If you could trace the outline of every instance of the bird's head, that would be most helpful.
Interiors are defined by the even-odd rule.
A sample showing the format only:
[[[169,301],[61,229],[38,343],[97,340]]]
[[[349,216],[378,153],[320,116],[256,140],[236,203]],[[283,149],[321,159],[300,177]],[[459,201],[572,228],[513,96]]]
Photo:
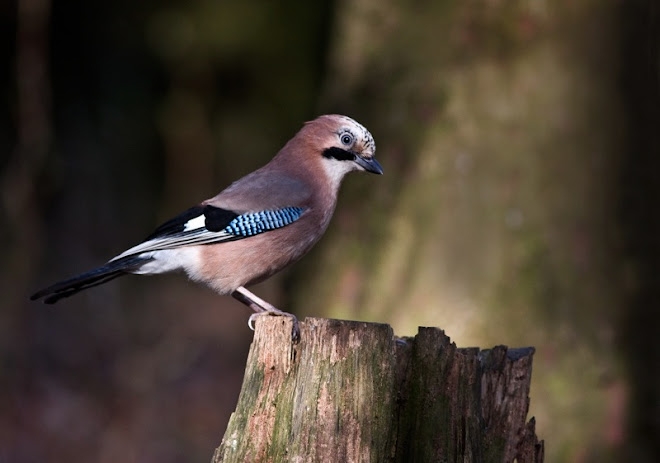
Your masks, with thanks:
[[[321,168],[332,185],[338,187],[345,175],[352,171],[364,171],[383,175],[383,170],[374,156],[376,147],[373,137],[366,128],[351,118],[341,115],[324,115],[306,123],[302,130],[290,142],[292,146],[286,147],[282,150],[297,157],[297,161],[314,168]]]
[[[374,140],[371,134],[366,128],[350,117],[339,115],[324,115],[306,124],[314,127],[321,148],[322,162],[327,171],[342,176],[351,171],[360,170],[378,174],[383,174],[382,168],[374,156],[376,148]]]

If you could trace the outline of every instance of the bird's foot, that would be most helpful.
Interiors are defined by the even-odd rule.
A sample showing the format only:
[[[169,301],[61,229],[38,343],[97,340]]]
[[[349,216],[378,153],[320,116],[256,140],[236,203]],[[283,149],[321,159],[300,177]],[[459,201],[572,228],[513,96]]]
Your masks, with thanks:
[[[292,342],[298,342],[300,338],[300,332],[298,320],[295,315],[278,309],[264,300],[255,295],[243,287],[238,287],[232,294],[232,296],[252,309],[255,313],[250,316],[248,320],[248,325],[250,329],[254,331],[254,322],[258,316],[265,315],[286,316],[291,318],[293,323],[292,334]]]

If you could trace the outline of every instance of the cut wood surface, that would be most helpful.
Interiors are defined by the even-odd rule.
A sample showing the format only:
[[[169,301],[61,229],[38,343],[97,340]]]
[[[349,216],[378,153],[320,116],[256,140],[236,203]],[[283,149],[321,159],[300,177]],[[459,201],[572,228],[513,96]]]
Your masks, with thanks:
[[[500,462],[539,463],[543,461],[543,443],[536,438],[533,418],[527,422],[533,348],[509,349],[502,345],[491,349],[457,348],[439,328],[420,328],[416,337],[396,338],[389,325],[329,319],[308,318],[300,322],[301,339],[297,344],[291,342],[292,323],[288,317],[263,317],[258,318],[254,339],[248,357],[242,390],[223,439],[213,458],[213,462]]]

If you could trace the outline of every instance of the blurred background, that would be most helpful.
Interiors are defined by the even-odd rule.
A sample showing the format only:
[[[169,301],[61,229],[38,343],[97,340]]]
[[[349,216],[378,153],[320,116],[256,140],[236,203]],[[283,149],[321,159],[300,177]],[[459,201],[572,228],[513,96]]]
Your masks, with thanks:
[[[354,117],[373,132],[385,176],[352,175],[345,181],[334,220],[322,242],[296,266],[254,289],[262,297],[297,314],[391,323],[397,335],[414,335],[418,326],[440,326],[460,346],[536,346],[530,415],[536,417],[538,436],[546,441],[546,462],[658,462],[658,348],[660,148],[660,7],[654,0],[484,0],[420,2],[383,0],[226,2],[218,0],[81,1],[13,0],[0,2],[0,290],[0,462],[207,462],[221,439],[238,394],[252,333],[247,329],[248,308],[177,276],[126,277],[49,307],[27,301],[32,291],[101,263],[147,236],[158,224],[268,161],[306,120],[334,111]]]

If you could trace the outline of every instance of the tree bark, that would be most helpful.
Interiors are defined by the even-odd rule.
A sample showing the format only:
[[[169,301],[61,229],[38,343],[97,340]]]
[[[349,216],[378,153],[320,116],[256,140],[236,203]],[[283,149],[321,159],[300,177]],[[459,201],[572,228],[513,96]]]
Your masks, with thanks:
[[[300,323],[301,339],[297,345],[291,342],[291,321],[283,317],[262,317],[258,321],[236,410],[231,417],[224,437],[213,458],[213,463],[254,461],[392,462],[462,461],[539,463],[543,461],[543,443],[536,438],[533,418],[527,422],[533,348],[511,349],[501,346],[486,351],[476,348],[458,349],[439,328],[420,328],[415,338],[396,338],[390,325],[328,319],[308,318]]]

